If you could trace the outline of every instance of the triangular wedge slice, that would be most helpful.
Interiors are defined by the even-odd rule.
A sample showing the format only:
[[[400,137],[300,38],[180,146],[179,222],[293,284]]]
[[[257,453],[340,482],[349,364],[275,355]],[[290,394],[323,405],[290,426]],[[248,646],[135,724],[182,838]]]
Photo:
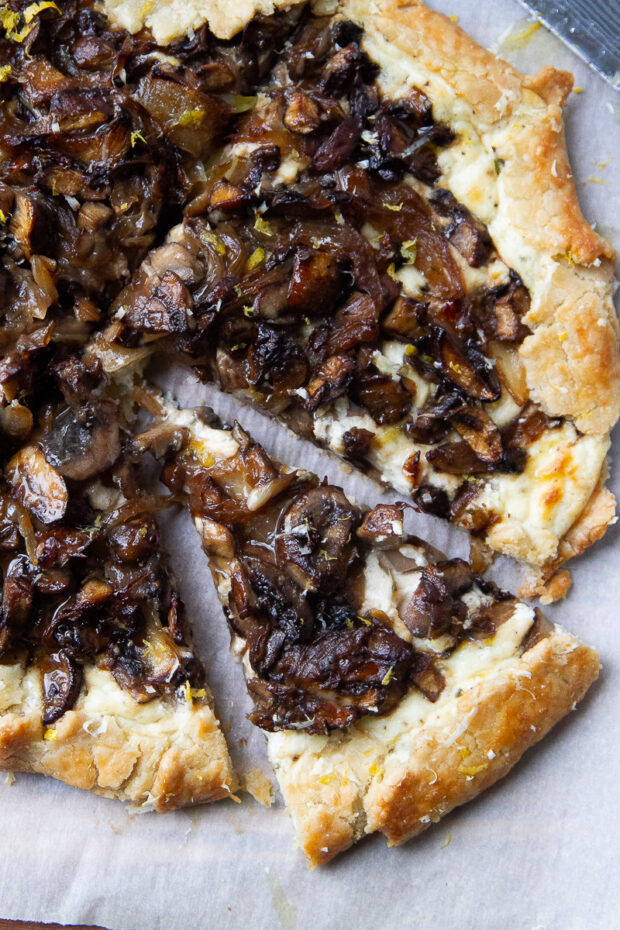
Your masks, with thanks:
[[[222,430],[207,410],[176,410],[168,405],[160,422],[138,440],[141,449],[169,450],[162,477],[176,496],[184,497],[196,523],[231,630],[232,650],[242,662],[254,707],[250,719],[266,732],[270,755],[299,840],[312,867],[326,862],[367,833],[382,831],[391,845],[400,844],[495,782],[581,698],[598,673],[598,655],[533,608],[478,577],[464,560],[449,559],[403,529],[404,505],[381,505],[368,512],[346,498],[343,491],[302,470],[293,470],[273,460],[239,427]]]
[[[30,416],[28,443],[12,453],[16,438],[5,435],[2,460],[4,476],[0,492],[0,565],[3,579],[0,613],[0,770],[39,772],[103,795],[130,801],[144,809],[166,810],[225,797],[236,788],[236,780],[184,610],[161,543],[154,513],[168,501],[142,492],[138,476],[122,448],[123,418],[112,387],[97,364],[74,355],[50,363],[46,406],[34,427]],[[125,401],[131,408],[131,376],[125,371]]]
[[[609,435],[620,408],[620,367],[613,293],[613,248],[593,231],[580,212],[563,140],[561,107],[571,89],[572,76],[549,68],[527,78],[477,45],[449,19],[417,2],[359,0],[329,4],[334,16],[314,16],[307,7],[263,82],[254,88],[257,105],[240,119],[229,143],[214,154],[183,222],[149,258],[114,305],[119,340],[168,336],[228,392],[234,392],[288,424],[301,435],[345,457],[427,511],[467,528],[477,540],[536,568],[529,588],[551,599],[564,595],[570,582],[566,571],[546,587],[556,568],[599,538],[614,517],[614,499],[604,488]],[[221,14],[207,5],[203,14],[223,36],[242,27],[242,14]],[[160,36],[166,33],[161,9],[148,18]],[[183,29],[183,15],[168,28]]]

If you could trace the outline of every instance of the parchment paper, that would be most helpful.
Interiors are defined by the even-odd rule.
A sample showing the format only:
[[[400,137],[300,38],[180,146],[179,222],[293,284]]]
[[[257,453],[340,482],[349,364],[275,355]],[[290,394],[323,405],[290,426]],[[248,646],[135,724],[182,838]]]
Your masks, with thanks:
[[[581,707],[523,760],[507,779],[403,848],[387,851],[382,838],[372,837],[325,869],[309,873],[301,853],[293,849],[293,830],[280,802],[267,811],[245,794],[241,805],[226,801],[181,813],[133,815],[123,806],[38,776],[17,775],[11,787],[0,774],[0,917],[102,925],[120,930],[181,930],[210,927],[297,930],[377,927],[470,930],[609,930],[620,927],[618,698],[620,690],[620,574],[616,528],[611,528],[604,540],[573,566],[574,590],[564,604],[548,610],[551,617],[600,648],[605,670]],[[620,97],[550,34],[539,28],[524,49],[502,44],[500,53],[530,72],[547,63],[573,70],[582,93],[572,97],[566,114],[572,161],[586,215],[620,246],[618,154],[620,150]],[[249,707],[240,670],[228,656],[228,634],[195,533],[184,516],[168,516],[165,533],[209,673],[210,683],[240,771],[259,765],[270,776],[262,735],[244,719]],[[333,461],[226,398],[176,377],[174,384],[181,402],[208,402],[228,421],[237,416],[268,449],[284,460],[327,474],[364,502],[374,504],[382,495],[372,482],[354,478]],[[497,50],[501,38],[524,14],[515,0],[436,0],[443,11],[459,15],[461,24],[485,45]],[[453,556],[468,550],[462,534],[421,516],[416,522],[416,530]],[[616,470],[611,485],[620,493],[620,470]],[[511,585],[519,581],[509,565]]]

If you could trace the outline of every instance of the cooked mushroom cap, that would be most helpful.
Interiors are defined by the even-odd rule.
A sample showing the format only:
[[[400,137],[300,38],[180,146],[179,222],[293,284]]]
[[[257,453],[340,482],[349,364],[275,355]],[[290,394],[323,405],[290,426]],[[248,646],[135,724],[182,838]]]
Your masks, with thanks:
[[[328,592],[343,579],[355,554],[355,546],[351,539],[360,516],[339,488],[324,488],[316,488],[301,494],[290,506],[281,519],[276,545],[276,552],[279,563],[304,590]]]
[[[108,401],[86,404],[78,410],[67,408],[55,419],[51,431],[44,436],[43,445],[47,461],[54,465],[60,474],[72,480],[83,480],[102,472],[114,464],[120,453],[120,444],[118,414],[116,406]]]

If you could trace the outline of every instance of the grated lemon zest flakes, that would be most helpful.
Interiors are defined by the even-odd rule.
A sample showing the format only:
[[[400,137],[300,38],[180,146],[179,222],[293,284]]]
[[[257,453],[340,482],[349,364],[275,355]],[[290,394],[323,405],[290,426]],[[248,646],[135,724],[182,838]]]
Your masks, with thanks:
[[[253,307],[250,305],[245,305],[242,309],[242,311],[245,317],[249,318],[253,316],[255,311]]]
[[[488,763],[483,763],[477,766],[475,765],[471,766],[461,765],[458,768],[458,773],[471,777],[479,773],[488,767]]]
[[[395,204],[390,204],[384,201],[384,207],[393,212],[401,212],[403,208],[403,203]]]
[[[335,213],[335,219],[337,224],[341,226],[343,226],[345,222],[344,218],[341,212],[339,211]]]
[[[261,247],[257,247],[249,258],[246,265],[248,272],[253,270],[264,261],[265,257],[265,250]]]
[[[204,467],[209,468],[216,463],[213,455],[205,449],[205,443],[199,440],[192,440],[189,445],[190,450],[194,452]]]
[[[401,255],[407,264],[414,265],[416,261],[417,253],[417,239],[408,240],[402,243],[400,251],[401,251]]]
[[[0,210],[0,222],[4,224],[7,220],[7,217],[4,211]]]
[[[23,16],[26,23],[30,23],[34,17],[44,10],[47,9],[54,9],[61,15],[61,11],[57,4],[51,0],[42,0],[42,2],[30,4],[23,12]]]
[[[458,15],[456,14],[450,14],[450,20],[455,23],[458,23],[459,19]]]
[[[15,776],[13,772],[7,772],[6,777],[6,783],[8,787],[12,786],[15,782]]]
[[[370,776],[374,778],[376,776],[382,773],[382,768],[377,762],[373,762],[369,768],[369,772]]]
[[[417,354],[418,350],[416,346],[412,345],[407,345],[405,350],[405,354],[408,356],[413,356]]]
[[[579,87],[574,87],[573,90],[574,93],[578,94],[582,94],[583,92],[583,88]]]
[[[560,342],[564,342],[568,338],[566,332],[561,332],[558,337]]]
[[[382,686],[388,686],[394,676],[393,667],[391,667],[387,672],[383,678],[381,682]]]
[[[391,280],[397,281],[399,280],[396,275],[396,270],[395,265],[392,261],[388,267],[387,270],[387,274],[393,279]]]
[[[0,67],[0,82],[6,81],[12,73],[12,66],[8,64]]]
[[[199,128],[203,123],[206,113],[205,109],[202,107],[198,107],[187,111],[176,121],[175,125],[182,127]]]
[[[201,239],[213,247],[216,252],[221,256],[225,256],[227,252],[226,246],[216,234],[209,230],[204,230],[201,234]]]
[[[44,735],[44,739],[50,741],[56,740],[58,736],[56,729],[50,728],[45,731]]]
[[[35,23],[29,24],[31,25],[26,25],[18,32],[9,33],[7,37],[12,40],[18,43],[21,43],[25,40],[35,27]]]
[[[452,839],[452,835],[453,834],[449,833],[441,844],[440,847],[442,849],[446,848],[450,843]]]
[[[142,143],[146,144],[146,140],[140,131],[136,130],[131,133],[130,142],[132,148],[134,148],[138,140],[142,142]]]
[[[274,236],[273,230],[269,222],[263,219],[260,215],[256,215],[254,226],[254,229],[263,234],[267,236]]]
[[[319,778],[320,783],[326,786],[333,782],[335,777],[334,773],[329,773],[324,775]]]
[[[0,6],[0,25],[2,25],[6,32],[10,39],[12,34],[19,23],[19,15],[4,5]]]
[[[471,755],[471,753],[469,749],[465,747],[460,747],[459,750],[460,756],[464,759]]]
[[[194,699],[202,699],[206,698],[206,689],[202,688],[192,688],[188,680],[185,680],[183,687],[184,694],[188,704],[193,705]]]

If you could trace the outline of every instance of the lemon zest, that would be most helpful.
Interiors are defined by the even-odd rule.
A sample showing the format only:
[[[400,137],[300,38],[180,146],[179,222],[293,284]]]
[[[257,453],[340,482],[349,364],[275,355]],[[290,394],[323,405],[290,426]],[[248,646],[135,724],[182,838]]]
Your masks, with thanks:
[[[56,740],[58,736],[56,729],[50,728],[45,731],[44,735],[44,739],[50,741]]]
[[[142,134],[139,130],[134,130],[131,134],[130,140],[131,148],[134,148],[138,140],[146,144],[146,140]]]
[[[0,208],[0,222],[4,223],[2,224],[6,223],[7,219],[7,217],[5,213]]]
[[[216,234],[209,230],[205,230],[201,232],[201,239],[213,247],[218,254],[225,256],[227,251],[226,246]]]
[[[61,15],[61,11],[57,4],[51,0],[42,0],[42,2],[30,4],[23,12],[23,17],[26,23],[30,23],[34,17],[44,10],[52,8],[56,10]]]
[[[182,127],[198,128],[202,125],[206,113],[204,107],[198,107],[184,112],[180,118],[176,121],[175,125]]]
[[[396,205],[394,204],[390,204],[386,202],[384,202],[384,206],[389,210],[393,212],[398,212],[402,211],[403,207],[403,203],[402,202]]]
[[[409,356],[413,356],[417,355],[418,351],[417,347],[413,345],[407,345],[405,349],[405,355]]]
[[[248,272],[253,270],[264,261],[265,257],[265,250],[261,247],[257,247],[249,258],[246,265]]]
[[[269,222],[263,219],[260,215],[256,215],[254,227],[257,231],[267,236],[274,236],[273,230]]]
[[[488,763],[482,763],[484,764],[471,766],[461,765],[458,768],[458,772],[467,776],[473,776],[479,773],[488,767]]]
[[[0,67],[0,82],[6,81],[12,73],[12,65],[8,64]]]
[[[387,672],[383,678],[381,682],[382,686],[388,686],[392,679],[394,674],[393,667],[390,668]]]
[[[400,251],[401,251],[401,255],[407,264],[415,265],[417,254],[417,239],[408,240],[402,243]]]

